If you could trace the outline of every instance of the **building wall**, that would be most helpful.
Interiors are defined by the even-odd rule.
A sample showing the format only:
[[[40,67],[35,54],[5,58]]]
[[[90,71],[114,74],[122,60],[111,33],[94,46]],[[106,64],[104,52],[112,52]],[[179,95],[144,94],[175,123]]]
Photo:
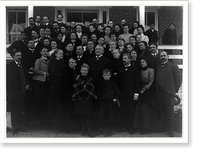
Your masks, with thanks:
[[[111,21],[112,19],[114,23],[116,23],[120,24],[122,19],[125,19],[129,24],[136,20],[136,9],[132,6],[128,7],[130,6],[114,6],[110,8],[109,11],[109,17]]]
[[[182,25],[183,21],[183,12],[182,7],[169,7],[165,6],[167,7],[161,7],[158,11],[158,30],[159,40],[159,44],[162,44],[162,35],[164,34],[164,30],[167,28],[170,23],[174,23],[177,31],[177,38],[179,38],[182,33],[183,29]]]
[[[42,17],[45,16],[47,16],[49,19],[51,24],[55,19],[55,7],[47,6],[41,6],[43,7],[39,6],[34,6],[34,16],[35,18],[38,14],[41,18],[41,22],[42,21]]]

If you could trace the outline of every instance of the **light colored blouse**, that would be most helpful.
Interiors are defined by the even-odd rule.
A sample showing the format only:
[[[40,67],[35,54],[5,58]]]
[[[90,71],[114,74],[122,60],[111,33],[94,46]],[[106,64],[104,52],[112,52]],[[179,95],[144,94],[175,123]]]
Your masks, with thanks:
[[[154,69],[150,68],[149,68],[145,70],[142,70],[141,73],[141,78],[143,86],[142,90],[144,91],[148,90],[151,86],[153,82],[155,77],[155,73]]]

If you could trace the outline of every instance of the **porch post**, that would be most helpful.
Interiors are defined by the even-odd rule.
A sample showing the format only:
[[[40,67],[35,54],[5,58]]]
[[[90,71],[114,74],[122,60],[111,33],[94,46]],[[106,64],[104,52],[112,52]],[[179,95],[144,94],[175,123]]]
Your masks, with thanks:
[[[145,25],[145,6],[144,5],[140,5],[139,8],[139,21],[140,25],[146,26]]]
[[[33,17],[33,13],[34,15],[33,10],[33,5],[29,5],[28,8],[28,18]]]
[[[103,22],[103,13],[102,9],[99,9],[99,17],[98,22],[101,23]]]

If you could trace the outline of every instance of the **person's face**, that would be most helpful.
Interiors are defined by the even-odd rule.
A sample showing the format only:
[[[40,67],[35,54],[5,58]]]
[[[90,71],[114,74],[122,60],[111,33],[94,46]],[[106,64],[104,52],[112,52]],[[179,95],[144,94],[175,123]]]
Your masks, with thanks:
[[[96,56],[99,56],[103,54],[103,47],[101,46],[96,46],[95,51]]]
[[[74,69],[77,64],[75,60],[73,59],[69,59],[69,67],[73,69],[73,67]]]
[[[174,28],[176,27],[172,24],[168,27],[172,30],[176,29]]]
[[[106,81],[110,80],[111,76],[111,74],[109,73],[103,73],[103,77],[105,81]]]
[[[40,33],[41,38],[43,35],[44,37],[45,32],[43,28],[41,28],[39,33]]]
[[[48,23],[49,19],[48,21],[48,17],[43,17],[43,23]]]
[[[88,40],[87,36],[83,36],[81,40],[83,44],[84,42],[86,44]]]
[[[122,40],[118,40],[118,46],[121,46],[119,47],[124,46],[124,41]]]
[[[128,56],[124,55],[123,58],[123,64],[126,65],[130,64],[130,60]]]
[[[96,29],[92,26],[89,26],[89,30],[90,32],[94,32],[95,30]]]
[[[152,23],[150,26],[150,29],[154,29],[155,27],[154,23],[153,25]]]
[[[74,33],[73,32],[70,36],[71,40],[76,40],[76,34]]]
[[[68,51],[72,51],[73,49],[73,45],[72,44],[68,44],[66,47],[67,52]]]
[[[136,51],[132,51],[131,54],[131,58],[136,59],[137,58],[137,54]]]
[[[57,18],[58,21],[61,22],[62,22],[63,18],[62,15],[58,15]]]
[[[21,62],[22,56],[21,52],[17,52],[17,54],[16,52],[14,56],[13,54],[13,59],[18,62]]]
[[[97,38],[98,37],[94,34],[91,35],[91,40],[95,41],[96,43]]]
[[[34,19],[29,19],[29,23],[32,27],[35,23]]]
[[[47,57],[48,55],[48,49],[47,48],[43,48],[41,52],[40,52],[43,57]]]
[[[109,21],[108,26],[113,27],[113,21]]]
[[[134,30],[135,29],[137,29],[139,25],[137,24],[139,23],[133,23]]]
[[[82,32],[82,27],[81,26],[77,26],[76,28],[76,32],[80,32],[78,33]]]
[[[56,58],[60,59],[59,60],[63,59],[63,51],[61,50],[59,50],[58,53],[55,54]]]
[[[58,29],[59,28],[58,23],[53,23],[53,29]]]
[[[117,59],[121,56],[120,55],[119,51],[115,50],[112,52],[114,58]]]
[[[127,45],[127,51],[130,52],[131,52],[132,49],[133,51],[133,47],[131,45]]]
[[[73,29],[76,25],[76,23],[75,22],[71,22],[71,24],[70,24]]]
[[[97,29],[99,30],[97,31],[101,31],[103,29],[102,25],[98,25]]]
[[[163,63],[167,61],[168,61],[168,56],[166,52],[165,51],[160,53],[160,57],[161,63]]]
[[[121,25],[123,25],[127,22],[124,20],[125,19],[121,20]]]
[[[79,56],[83,54],[82,46],[77,46],[76,50],[76,54]]]
[[[62,41],[62,34],[58,34],[57,39],[61,41]]]
[[[94,46],[93,42],[88,42],[88,49],[93,49],[94,47]]]
[[[139,42],[141,42],[141,35],[137,35],[136,37],[136,41]]]
[[[44,39],[43,42],[44,46],[49,46],[50,45],[50,41],[48,39]]]
[[[117,38],[115,34],[112,34],[110,37],[112,41],[116,41]]]
[[[93,24],[97,24],[97,19],[93,19],[92,22]]]
[[[118,32],[120,31],[120,28],[117,24],[115,27],[115,31]]]
[[[27,36],[26,33],[21,33],[21,38],[22,40],[26,40]]]
[[[129,42],[133,44],[134,46],[136,41],[135,38],[131,37],[130,39],[129,37]]]
[[[155,45],[151,45],[150,48],[150,52],[152,53],[156,53],[157,49]]]
[[[140,34],[144,33],[143,32],[142,28],[138,28],[138,33]]]
[[[80,71],[82,76],[87,76],[88,72],[89,72],[88,69],[89,68],[83,67],[82,67]]]
[[[107,27],[105,30],[105,34],[108,34],[109,36],[110,32],[110,28]]]
[[[36,23],[40,23],[40,18],[41,20],[40,16],[36,16],[36,20],[35,18]]]
[[[129,29],[128,26],[124,26],[123,29],[125,33],[128,33]]]
[[[110,49],[116,49],[116,44],[114,42],[110,42],[109,47],[110,45]]]
[[[103,45],[105,41],[104,38],[99,38],[98,43],[101,45]]]
[[[51,30],[48,28],[46,28],[45,31],[45,35],[49,36],[51,34]]]
[[[56,49],[57,47],[57,43],[54,41],[51,42],[51,47],[52,49]]]
[[[147,66],[147,63],[143,58],[140,62],[142,68]]]
[[[34,39],[34,40],[38,38],[38,34],[34,31],[31,32],[32,39]]]
[[[30,40],[28,43],[28,47],[32,49],[36,48],[35,47],[35,45],[34,41]]]
[[[144,43],[140,43],[139,46],[140,51],[141,50],[145,50],[146,46],[145,47]]]
[[[60,29],[61,33],[65,34],[64,33],[66,32],[66,28],[63,26],[61,26]]]
[[[91,22],[86,22],[84,23],[85,27],[89,27],[90,23]]]

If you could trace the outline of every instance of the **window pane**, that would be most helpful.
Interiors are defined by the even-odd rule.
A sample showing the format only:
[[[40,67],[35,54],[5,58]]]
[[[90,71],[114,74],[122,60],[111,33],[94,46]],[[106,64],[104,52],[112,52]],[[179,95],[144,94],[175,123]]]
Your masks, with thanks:
[[[103,23],[106,24],[107,22],[107,17],[106,19],[107,15],[107,12],[105,11],[103,11]]]
[[[155,13],[153,12],[148,12],[147,15],[147,25],[154,24],[155,24]]]
[[[75,21],[76,22],[81,22],[81,13],[71,12],[67,12],[67,22]]]
[[[86,21],[90,21],[91,23],[92,19],[96,18],[97,20],[97,13],[83,13],[83,21],[81,22]]]
[[[6,42],[8,43],[12,43],[17,40],[20,39],[20,35],[23,30],[24,32],[26,21],[26,12],[22,11],[8,11],[8,21],[7,25],[8,23],[7,30],[7,38]]]

